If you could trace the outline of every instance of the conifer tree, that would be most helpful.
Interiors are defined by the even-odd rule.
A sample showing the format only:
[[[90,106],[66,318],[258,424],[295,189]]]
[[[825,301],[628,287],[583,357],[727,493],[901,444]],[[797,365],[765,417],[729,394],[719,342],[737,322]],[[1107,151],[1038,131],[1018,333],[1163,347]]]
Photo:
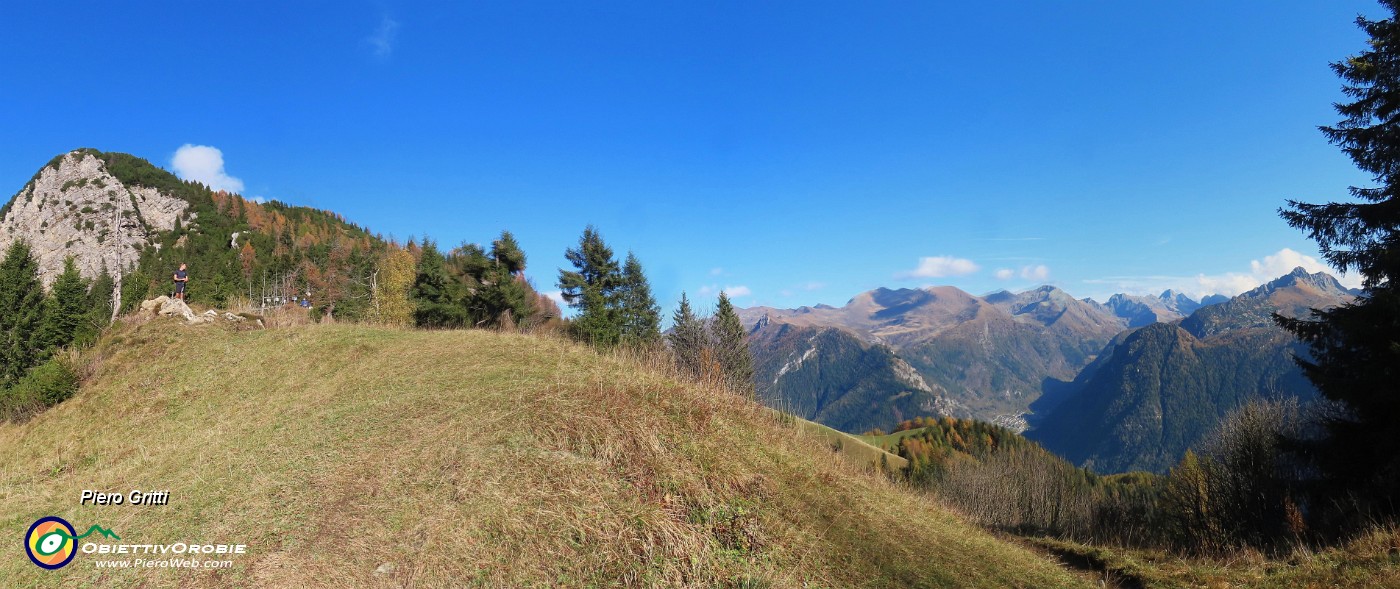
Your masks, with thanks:
[[[42,343],[38,335],[43,313],[43,291],[38,276],[38,265],[31,253],[30,246],[22,240],[16,240],[10,245],[0,266],[0,386],[12,386],[41,358]]]
[[[489,265],[479,280],[483,285],[478,295],[485,313],[479,322],[489,325],[502,326],[507,319],[514,325],[526,319],[533,311],[530,293],[522,278],[526,267],[526,256],[510,232],[504,230],[500,237],[492,243]]]
[[[414,319],[417,326],[443,328],[460,327],[466,322],[466,313],[461,304],[460,284],[448,274],[445,259],[434,243],[424,240],[416,278],[413,287],[413,297],[415,305]]]
[[[630,250],[623,266],[619,291],[623,343],[636,346],[648,346],[657,343],[660,337],[660,308],[656,302],[640,262]]]
[[[703,365],[704,351],[709,347],[709,337],[704,320],[695,315],[684,291],[677,308],[673,315],[673,327],[667,337],[679,367],[683,373],[699,378],[703,376],[704,369]]]
[[[715,315],[711,322],[710,327],[715,347],[715,354],[725,377],[727,385],[734,390],[750,396],[754,394],[752,357],[743,325],[726,293],[720,292]]]
[[[97,335],[110,324],[113,318],[113,297],[115,289],[115,279],[104,263],[99,275],[93,280],[88,292],[88,310],[86,324],[77,339],[80,343],[89,343],[95,340]]]
[[[1370,37],[1366,51],[1331,65],[1344,82],[1343,92],[1354,101],[1334,105],[1342,119],[1337,125],[1321,129],[1331,142],[1345,152],[1361,170],[1371,173],[1374,187],[1351,187],[1352,201],[1311,204],[1291,200],[1281,214],[1289,224],[1307,233],[1333,267],[1362,274],[1364,292],[1351,303],[1315,312],[1310,320],[1275,317],[1279,323],[1310,346],[1312,359],[1299,361],[1304,373],[1325,397],[1344,404],[1346,411],[1325,423],[1328,435],[1313,454],[1332,487],[1323,493],[1344,491],[1373,512],[1359,516],[1400,516],[1400,429],[1400,347],[1395,336],[1400,330],[1400,143],[1395,130],[1400,101],[1400,1],[1381,0],[1390,17],[1383,20],[1356,19]]]
[[[526,256],[511,232],[502,230],[500,237],[492,242],[491,257],[493,264],[506,274],[515,275],[523,273],[526,268]]]
[[[571,326],[577,339],[601,346],[615,345],[620,341],[622,333],[618,300],[618,288],[621,278],[620,269],[611,249],[606,245],[597,230],[591,225],[585,229],[577,248],[566,249],[566,258],[575,267],[574,272],[560,269],[558,285],[564,300],[571,307],[579,311]]]
[[[87,281],[80,275],[73,257],[69,256],[65,261],[64,270],[55,280],[45,301],[45,308],[40,329],[39,343],[46,352],[50,350],[71,344],[82,330],[90,312]]]

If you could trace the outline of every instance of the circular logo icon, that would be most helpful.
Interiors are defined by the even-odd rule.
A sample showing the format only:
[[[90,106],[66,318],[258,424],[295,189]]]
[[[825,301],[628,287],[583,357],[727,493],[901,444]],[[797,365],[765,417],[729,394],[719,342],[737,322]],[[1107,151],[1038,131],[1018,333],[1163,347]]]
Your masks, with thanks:
[[[68,564],[76,554],[76,542],[74,538],[76,531],[66,520],[55,516],[49,516],[37,520],[29,529],[25,539],[25,548],[29,557],[36,565],[45,569],[58,569]]]

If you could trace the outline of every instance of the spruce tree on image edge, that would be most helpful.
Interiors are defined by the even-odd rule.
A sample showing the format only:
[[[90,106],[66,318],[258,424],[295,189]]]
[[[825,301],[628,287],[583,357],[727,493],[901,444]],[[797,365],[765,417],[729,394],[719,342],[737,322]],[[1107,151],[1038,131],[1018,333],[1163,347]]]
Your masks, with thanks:
[[[1324,475],[1317,498],[1333,505],[1343,496],[1355,502],[1342,517],[1395,517],[1400,509],[1400,289],[1400,170],[1400,46],[1400,1],[1381,0],[1391,16],[1383,20],[1356,19],[1369,36],[1368,50],[1331,65],[1344,82],[1343,91],[1353,101],[1334,105],[1343,120],[1320,130],[1374,180],[1375,187],[1350,187],[1353,202],[1310,204],[1292,200],[1279,212],[1285,220],[1317,242],[1324,258],[1338,269],[1363,275],[1363,293],[1353,301],[1333,309],[1315,311],[1309,320],[1275,316],[1276,321],[1310,346],[1311,358],[1297,360],[1308,378],[1326,398],[1340,403],[1344,411],[1326,420],[1326,437],[1313,444],[1302,443]]]
[[[40,335],[42,322],[44,293],[38,277],[38,265],[28,244],[21,240],[16,240],[10,246],[0,264],[0,386],[7,387],[16,384],[31,367],[41,361],[43,347]]]

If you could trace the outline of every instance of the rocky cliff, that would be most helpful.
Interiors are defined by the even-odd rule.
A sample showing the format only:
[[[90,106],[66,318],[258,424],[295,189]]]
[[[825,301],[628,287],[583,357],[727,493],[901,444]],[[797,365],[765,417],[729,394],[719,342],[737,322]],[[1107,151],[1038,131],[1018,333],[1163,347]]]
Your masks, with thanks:
[[[39,171],[0,212],[0,248],[5,248],[18,238],[29,242],[39,263],[41,279],[46,287],[62,272],[65,258],[73,256],[83,276],[95,277],[104,267],[114,272],[135,262],[140,248],[159,246],[153,241],[157,233],[173,229],[178,220],[186,220],[188,203],[149,187],[125,185],[108,172],[103,160],[90,150],[76,150],[57,157]]]

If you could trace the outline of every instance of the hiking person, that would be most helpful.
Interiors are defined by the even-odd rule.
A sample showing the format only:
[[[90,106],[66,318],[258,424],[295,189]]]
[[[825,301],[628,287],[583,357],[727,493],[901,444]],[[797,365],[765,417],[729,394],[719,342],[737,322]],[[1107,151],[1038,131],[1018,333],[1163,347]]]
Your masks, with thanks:
[[[181,263],[178,270],[173,274],[173,278],[175,285],[175,297],[183,301],[186,297],[185,293],[188,280],[187,264]]]

